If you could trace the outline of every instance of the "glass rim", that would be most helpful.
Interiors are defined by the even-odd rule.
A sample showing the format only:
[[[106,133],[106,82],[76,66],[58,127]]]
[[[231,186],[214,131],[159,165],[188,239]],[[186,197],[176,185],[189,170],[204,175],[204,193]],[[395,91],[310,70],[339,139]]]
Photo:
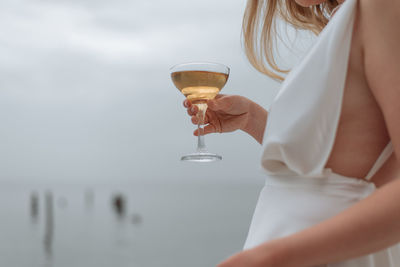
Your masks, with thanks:
[[[221,63],[205,61],[191,61],[193,62],[188,62],[180,63],[176,64],[169,68],[170,72],[173,73],[172,69],[179,67],[177,66],[194,65],[208,65],[219,66],[226,69],[227,71],[226,75],[230,73],[230,68],[227,66]],[[219,72],[222,73],[226,73],[224,72]]]

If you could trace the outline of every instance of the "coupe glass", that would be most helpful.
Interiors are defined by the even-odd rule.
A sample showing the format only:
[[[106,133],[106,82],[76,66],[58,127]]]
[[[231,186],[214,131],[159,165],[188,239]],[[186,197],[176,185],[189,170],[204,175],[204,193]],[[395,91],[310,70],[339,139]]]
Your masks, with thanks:
[[[198,139],[196,152],[182,156],[181,161],[204,162],[222,160],[222,156],[207,151],[204,139],[204,130],[202,126],[203,124],[207,108],[207,100],[215,98],[226,83],[228,79],[230,70],[227,66],[218,63],[200,62],[194,62],[192,63],[184,63],[173,66],[170,70],[171,78],[174,84],[185,97],[195,105],[198,107],[199,111],[197,114],[198,118]]]

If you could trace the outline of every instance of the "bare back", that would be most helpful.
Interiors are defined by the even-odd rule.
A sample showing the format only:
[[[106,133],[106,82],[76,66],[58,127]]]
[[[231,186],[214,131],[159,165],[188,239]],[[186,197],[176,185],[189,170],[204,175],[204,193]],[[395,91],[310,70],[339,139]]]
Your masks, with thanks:
[[[357,12],[353,33],[346,81],[344,91],[341,113],[334,145],[325,167],[330,168],[335,172],[345,176],[363,179],[366,175],[386,145],[390,140],[382,112],[368,84],[365,74],[362,50],[361,36],[362,30],[359,22],[360,18],[359,12]],[[392,153],[392,155],[377,174],[371,180],[378,186],[386,183],[389,177],[393,177],[400,169]],[[379,174],[385,172],[381,179]]]

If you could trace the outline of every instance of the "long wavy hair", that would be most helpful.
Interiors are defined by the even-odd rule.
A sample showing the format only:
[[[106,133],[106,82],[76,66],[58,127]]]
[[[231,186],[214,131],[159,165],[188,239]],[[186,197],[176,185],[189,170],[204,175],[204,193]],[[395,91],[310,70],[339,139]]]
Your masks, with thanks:
[[[243,19],[242,30],[244,46],[246,55],[250,63],[259,71],[267,75],[276,80],[282,81],[284,78],[281,74],[286,74],[290,70],[281,69],[276,63],[274,56],[274,51],[278,38],[276,19],[279,18],[296,29],[302,29],[309,30],[318,35],[327,24],[331,13],[335,7],[339,5],[337,0],[328,0],[324,3],[308,7],[301,6],[293,0],[248,0]]]

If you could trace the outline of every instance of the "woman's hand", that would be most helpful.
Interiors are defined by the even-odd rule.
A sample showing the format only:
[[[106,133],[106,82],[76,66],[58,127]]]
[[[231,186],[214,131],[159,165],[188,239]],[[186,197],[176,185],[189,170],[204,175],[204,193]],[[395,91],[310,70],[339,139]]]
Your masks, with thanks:
[[[215,99],[207,101],[208,107],[206,112],[204,124],[208,124],[204,128],[204,134],[214,133],[219,132],[219,133],[230,132],[240,129],[250,134],[261,144],[267,117],[267,111],[252,101],[242,96],[232,95],[225,95],[219,94]],[[191,118],[192,123],[197,125],[198,121],[197,113],[199,112],[198,107],[187,100],[184,100],[184,105],[187,109],[187,111]],[[198,130],[194,130],[194,135],[198,136]]]
[[[215,99],[207,101],[208,109],[207,108],[204,124],[209,124],[204,127],[204,134],[219,132],[219,133],[236,131],[235,130],[244,128],[248,120],[250,101],[242,96],[236,96],[218,95]],[[187,107],[188,113],[191,117],[192,123],[197,125],[198,121],[197,114],[199,110],[197,106],[192,104],[189,100],[184,100],[184,106]],[[194,135],[198,136],[198,130],[195,130]]]

